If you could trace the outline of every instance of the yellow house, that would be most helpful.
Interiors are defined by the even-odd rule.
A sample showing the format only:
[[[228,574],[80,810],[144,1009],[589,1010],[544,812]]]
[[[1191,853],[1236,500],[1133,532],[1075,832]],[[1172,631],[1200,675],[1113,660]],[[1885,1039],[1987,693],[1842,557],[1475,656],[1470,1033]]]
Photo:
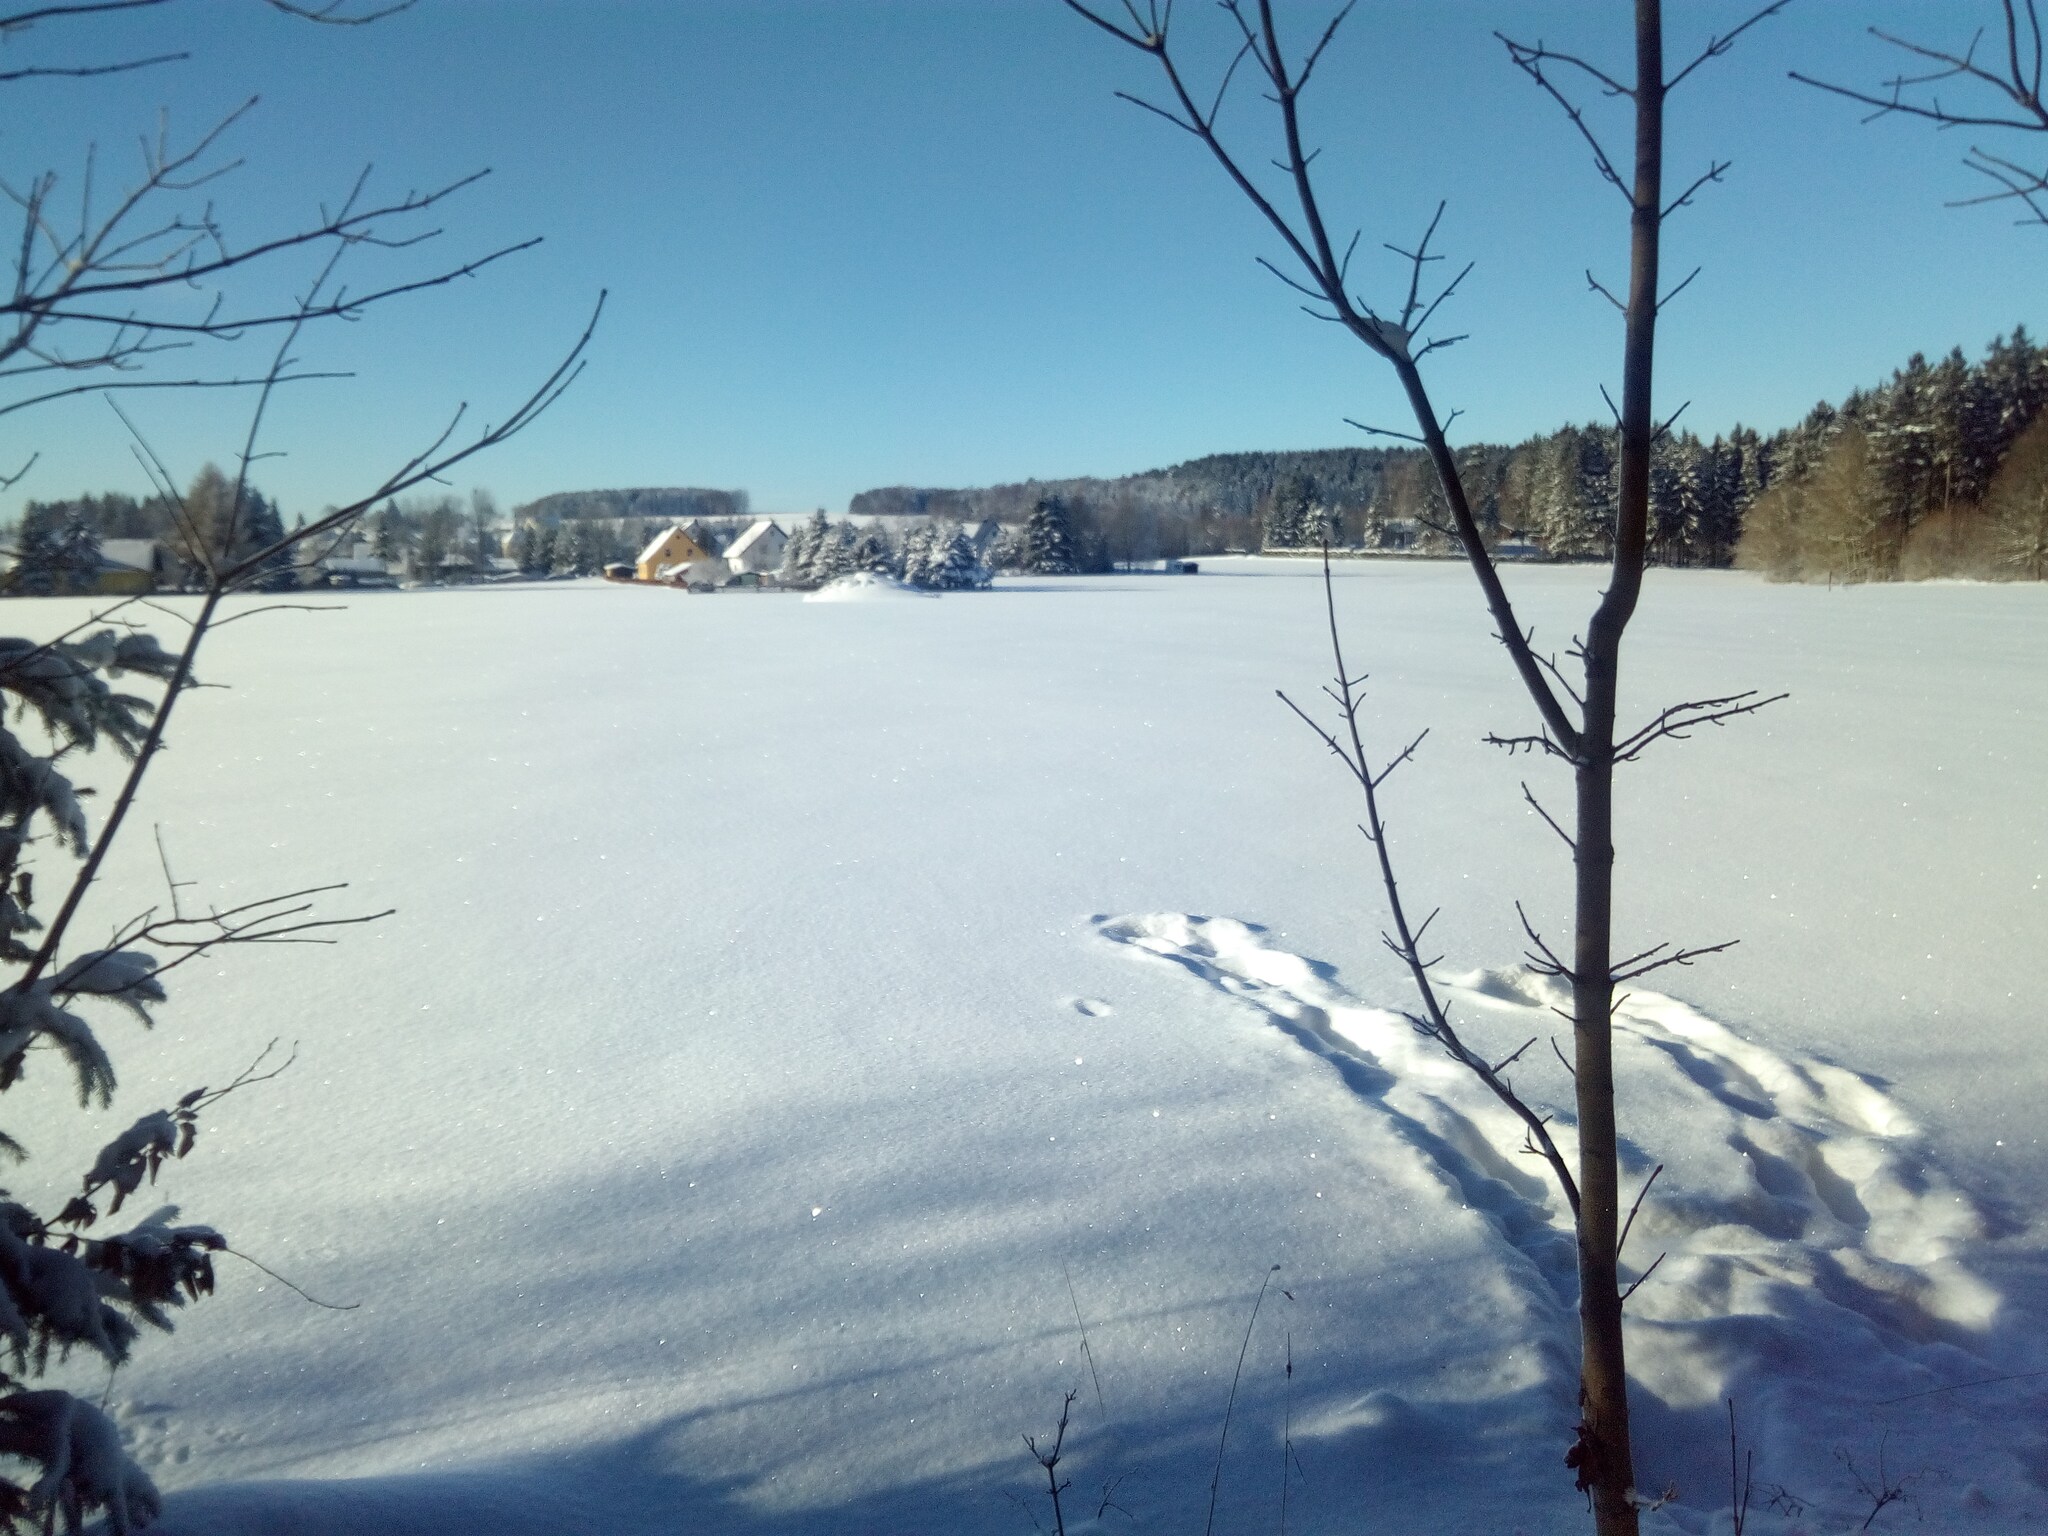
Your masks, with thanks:
[[[653,540],[640,554],[635,565],[637,579],[644,581],[655,581],[663,569],[714,558],[681,525],[669,528]]]

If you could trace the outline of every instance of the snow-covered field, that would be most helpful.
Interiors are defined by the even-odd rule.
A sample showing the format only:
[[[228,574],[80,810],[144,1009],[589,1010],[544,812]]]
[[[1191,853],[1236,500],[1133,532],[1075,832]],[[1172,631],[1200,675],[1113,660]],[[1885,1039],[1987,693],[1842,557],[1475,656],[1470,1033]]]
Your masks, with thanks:
[[[317,1309],[250,1266],[223,1259],[224,1291],[112,1381],[109,1400],[167,1490],[171,1532],[717,1532],[749,1536],[1050,1530],[1051,1514],[1020,1435],[1048,1436],[1071,1388],[1069,1529],[1119,1476],[1106,1530],[1201,1529],[1229,1390],[1262,1282],[1222,1468],[1216,1530],[1271,1531],[1309,1532],[1580,1530],[1586,1520],[1560,1461],[1573,1423],[1572,1272],[1558,1204],[1489,1101],[1384,1011],[1406,1004],[1345,780],[1273,693],[1312,697],[1328,671],[1318,584],[1306,563],[1239,561],[1186,576],[1017,581],[933,601],[840,604],[577,585],[361,596],[336,613],[270,613],[221,631],[183,716],[97,903],[99,926],[161,897],[153,820],[188,897],[222,902],[347,879],[333,912],[399,910],[334,947],[241,951],[183,972],[153,1036],[110,1022],[124,1094],[89,1125],[42,1072],[20,1187],[61,1182],[112,1123],[241,1067],[275,1036],[299,1043],[288,1074],[221,1103],[163,1194],[340,1311]],[[1631,709],[1752,686],[1793,695],[1761,717],[1655,750],[1623,780],[1621,944],[1743,942],[1634,994],[1622,1012],[1623,1126],[1638,1175],[1666,1163],[1629,1247],[1636,1265],[1669,1255],[1632,1302],[1644,1482],[1679,1489],[1652,1527],[1728,1530],[1727,1397],[1756,1456],[1752,1531],[1843,1530],[1868,1515],[1878,1468],[1907,1491],[1871,1527],[2035,1531],[2048,1516],[2048,1376],[1930,1390],[2048,1369],[2043,955],[2048,953],[2048,588],[1773,588],[1734,573],[1653,573],[1624,679]],[[1528,719],[1461,568],[1372,561],[1338,571],[1353,665],[1368,667],[1383,746],[1434,729],[1388,792],[1395,848],[1470,1031],[1497,1055],[1561,1027],[1521,958],[1515,898],[1554,933],[1568,910],[1565,852],[1517,787],[1561,798],[1562,775],[1478,744]],[[1537,639],[1562,650],[1593,600],[1596,571],[1513,571]],[[1540,1046],[1516,1070],[1533,1097],[1567,1099],[1564,1069]],[[16,604],[12,628],[55,622],[76,604]]]

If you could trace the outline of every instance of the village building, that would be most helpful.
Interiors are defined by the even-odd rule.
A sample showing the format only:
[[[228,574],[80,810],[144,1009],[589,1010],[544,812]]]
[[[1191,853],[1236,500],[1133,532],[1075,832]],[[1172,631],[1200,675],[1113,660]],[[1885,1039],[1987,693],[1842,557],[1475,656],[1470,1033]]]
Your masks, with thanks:
[[[124,595],[152,592],[175,581],[174,562],[160,543],[152,539],[107,539],[99,542],[100,566],[96,586],[98,593]]]
[[[781,566],[788,539],[783,530],[771,519],[761,519],[735,538],[724,552],[724,561],[733,575],[776,571]]]
[[[316,584],[347,587],[396,586],[393,563],[376,555],[374,543],[368,539],[358,539],[334,547],[317,560],[314,576]]]
[[[690,567],[713,561],[714,557],[683,525],[673,525],[657,536],[642,550],[635,563],[636,578],[643,581],[655,581],[688,571]]]

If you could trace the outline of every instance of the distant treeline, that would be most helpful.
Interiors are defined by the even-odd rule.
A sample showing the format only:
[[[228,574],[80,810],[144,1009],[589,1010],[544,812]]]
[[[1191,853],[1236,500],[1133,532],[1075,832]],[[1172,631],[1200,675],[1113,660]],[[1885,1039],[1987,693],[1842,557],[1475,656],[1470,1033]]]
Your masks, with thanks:
[[[1863,580],[1938,576],[2048,578],[2048,352],[2017,326],[1973,365],[1958,348],[1933,365],[1917,354],[1885,383],[1815,407],[1799,425],[1767,435],[1740,426],[1707,442],[1685,431],[1661,438],[1652,462],[1650,559],[1666,565],[1745,565],[1780,579]],[[855,495],[850,513],[1020,527],[1047,501],[1063,508],[1078,569],[1230,551],[1336,547],[1449,554],[1456,549],[1431,463],[1416,447],[1363,448],[1219,454],[1115,479],[1073,478],[969,489],[889,487]],[[1612,425],[1591,423],[1506,446],[1478,444],[1455,451],[1468,498],[1485,540],[1555,559],[1603,558],[1610,550],[1615,517],[1618,438]],[[641,488],[555,493],[514,509],[515,557],[523,570],[591,572],[633,554],[668,523],[695,521],[718,534],[744,526],[750,507],[744,490]],[[114,494],[28,504],[13,541],[42,565],[86,568],[90,539],[153,538],[190,563],[229,526],[238,545],[282,535],[281,509],[251,488],[241,514],[227,517],[225,477],[212,468],[186,494],[189,516],[165,501]],[[418,552],[430,573],[470,545],[488,548],[496,512],[437,503],[383,509],[357,530],[397,557]]]
[[[554,493],[513,509],[514,522],[553,525],[560,522],[590,520],[616,522],[631,520],[665,525],[703,518],[744,518],[750,510],[747,491],[686,488],[607,489]]]
[[[1781,579],[1848,581],[1948,576],[2048,578],[2048,417],[2048,353],[2017,327],[2011,337],[1995,339],[1981,363],[1970,366],[1958,349],[1934,366],[1917,354],[1883,386],[1854,393],[1838,408],[1822,403],[1798,426],[1772,440],[1778,469],[1767,490],[1748,507],[1737,562]]]
[[[1800,425],[1765,436],[1741,425],[1706,442],[1684,431],[1661,438],[1652,463],[1650,554],[1661,565],[1751,566],[1783,579],[1879,579],[1942,574],[2040,577],[2048,567],[2048,439],[2024,434],[2048,398],[2048,353],[2017,327],[1973,366],[1958,349],[1933,366],[1917,355],[1886,384],[1816,408]],[[859,493],[849,511],[1019,523],[1048,496],[1065,504],[1085,566],[1238,550],[1308,549],[1327,539],[1342,547],[1452,553],[1456,547],[1433,469],[1418,447],[1220,454],[1116,479],[1076,478],[968,489],[892,487]],[[1612,425],[1590,423],[1507,446],[1475,444],[1456,451],[1468,499],[1487,543],[1519,542],[1552,559],[1599,558],[1610,552],[1617,494],[1618,434]]]

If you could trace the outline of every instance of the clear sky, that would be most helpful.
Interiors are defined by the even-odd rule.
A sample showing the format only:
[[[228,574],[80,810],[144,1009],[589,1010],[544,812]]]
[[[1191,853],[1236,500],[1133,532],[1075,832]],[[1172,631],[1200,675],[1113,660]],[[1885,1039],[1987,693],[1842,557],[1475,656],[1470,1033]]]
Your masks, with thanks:
[[[243,165],[210,189],[231,239],[288,229],[374,163],[373,190],[426,186],[486,166],[494,174],[447,206],[435,245],[360,265],[358,287],[537,233],[545,243],[485,274],[307,338],[305,366],[355,370],[353,380],[299,386],[277,413],[258,481],[293,514],[359,494],[464,401],[487,418],[515,403],[576,335],[600,288],[612,296],[585,375],[552,414],[457,481],[490,486],[508,506],[557,489],[684,484],[747,489],[766,511],[841,510],[856,490],[1136,471],[1219,450],[1337,446],[1359,440],[1343,417],[1402,424],[1392,374],[1254,265],[1278,249],[1191,138],[1112,96],[1155,87],[1145,60],[1089,28],[1055,0],[431,0],[367,29],[308,28],[248,0],[178,0],[159,11],[44,27],[6,45],[0,65],[176,46],[193,59],[103,81],[16,83],[0,137],[0,166],[13,185],[51,168],[74,195],[86,144],[99,142],[101,189],[127,178],[160,106],[175,137],[198,131],[254,92],[263,100],[230,140]],[[1914,350],[1971,352],[2018,321],[2048,332],[2048,230],[2015,227],[2010,210],[1942,206],[1979,189],[1959,162],[1970,141],[1897,118],[1862,126],[1855,107],[1786,80],[1789,67],[1874,85],[1899,61],[1862,33],[1872,23],[1960,43],[1993,1],[1799,0],[1673,97],[1667,175],[1674,183],[1725,157],[1733,169],[1668,226],[1667,271],[1705,270],[1665,316],[1658,397],[1698,432],[1789,424],[1816,401],[1880,379]],[[1506,441],[1606,414],[1598,386],[1618,382],[1619,321],[1583,274],[1625,282],[1625,208],[1558,111],[1506,61],[1493,27],[1628,66],[1627,9],[1619,0],[1363,0],[1326,61],[1307,108],[1333,218],[1365,227],[1361,252],[1411,240],[1443,198],[1442,250],[1477,265],[1444,321],[1472,338],[1431,362],[1457,440]],[[146,489],[113,413],[92,397],[0,419],[0,455],[43,459],[0,509],[90,489]],[[239,444],[234,401],[135,395],[129,407],[181,479]],[[1675,58],[1752,5],[1671,0],[1666,26]],[[1248,142],[1271,126],[1263,103],[1244,90],[1225,119]],[[1284,7],[1299,42],[1331,9],[1318,1]],[[1182,0],[1181,27],[1215,37],[1213,7]],[[1379,293],[1400,276],[1391,258],[1364,270]],[[2048,161],[2042,141],[2006,147]]]

